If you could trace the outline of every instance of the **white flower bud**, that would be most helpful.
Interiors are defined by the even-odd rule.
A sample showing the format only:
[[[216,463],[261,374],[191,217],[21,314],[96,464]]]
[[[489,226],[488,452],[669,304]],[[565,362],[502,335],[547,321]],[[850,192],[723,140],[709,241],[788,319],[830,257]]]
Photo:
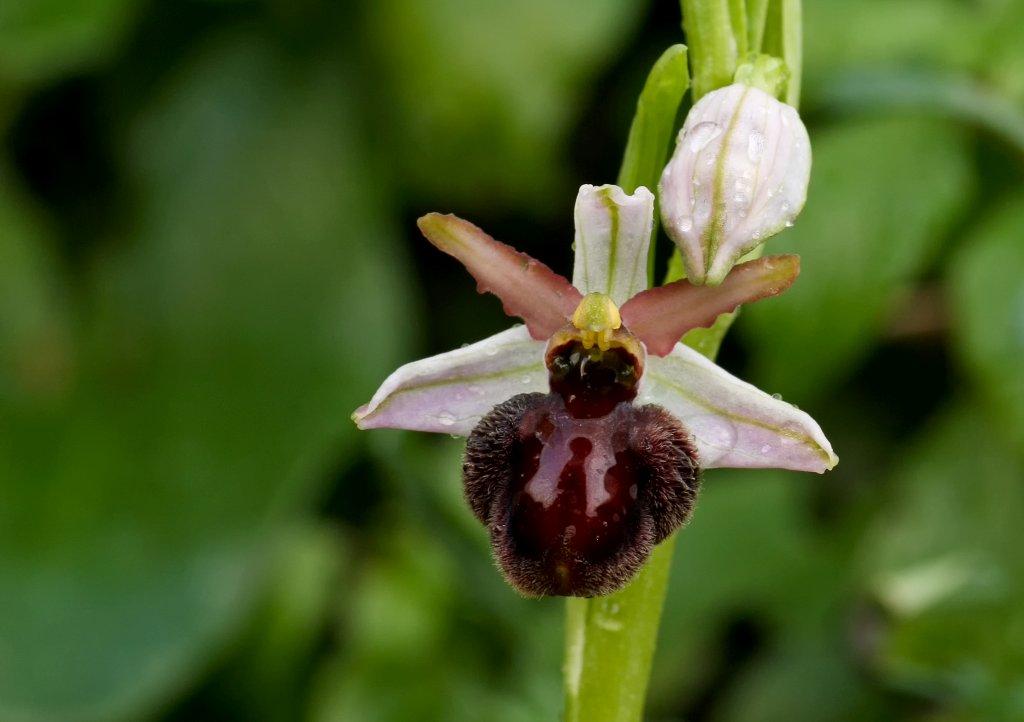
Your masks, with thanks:
[[[757,88],[737,83],[706,94],[691,110],[678,137],[675,151],[664,171],[660,184],[661,214],[666,231],[680,249],[688,277],[693,283],[719,284],[741,256],[791,223],[805,203],[811,160],[808,134],[796,110]]]

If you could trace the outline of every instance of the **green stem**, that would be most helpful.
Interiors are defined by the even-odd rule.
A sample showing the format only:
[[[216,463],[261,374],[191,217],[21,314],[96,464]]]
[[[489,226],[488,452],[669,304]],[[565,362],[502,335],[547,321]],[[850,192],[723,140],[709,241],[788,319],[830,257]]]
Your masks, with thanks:
[[[565,669],[565,722],[631,721],[639,719],[642,712],[674,546],[669,540],[655,549],[647,563],[626,588],[610,596],[590,599],[572,598],[567,600]],[[686,46],[674,45],[665,51],[652,68],[639,98],[617,183],[629,193],[642,185],[655,190],[666,161],[679,107],[689,84]],[[649,279],[653,279],[654,237],[649,257]]]
[[[794,107],[798,107],[801,87],[802,47],[802,11],[801,0],[770,0],[762,52],[780,58],[785,62],[791,73],[785,97],[785,101]]]
[[[676,534],[655,548],[646,564],[624,589],[604,597],[567,599],[564,676],[565,684],[565,722],[637,722],[642,716],[676,539]],[[686,48],[674,45],[656,63],[641,94],[618,183],[629,192],[642,184],[655,189],[665,159],[680,100],[686,89]],[[744,4],[731,0],[682,0],[684,13],[694,13],[685,24],[693,53],[693,98],[732,82],[737,66],[735,30],[747,34],[746,27],[735,27],[736,13]],[[786,45],[789,51],[783,58],[790,67],[789,98],[798,93],[800,68],[799,35],[794,46],[792,20],[795,15],[799,33],[799,0],[769,0],[767,33],[776,46]],[[692,330],[682,341],[712,360],[735,317],[735,313],[721,315],[710,328]],[[678,251],[673,257],[666,282],[683,277]]]
[[[642,714],[663,604],[666,594],[674,544],[669,540],[655,548],[646,564],[626,588],[610,596],[594,598],[568,598],[566,612],[566,650],[564,668],[566,722],[635,722]]]
[[[748,52],[758,53],[761,52],[767,19],[769,3],[769,0],[747,0],[747,12]]]
[[[728,84],[732,81],[740,56],[740,44],[735,36],[734,21],[737,7],[729,0],[681,0],[684,27],[692,59],[692,70],[693,96],[694,102],[710,91]],[[746,34],[744,29],[742,46],[746,46]]]

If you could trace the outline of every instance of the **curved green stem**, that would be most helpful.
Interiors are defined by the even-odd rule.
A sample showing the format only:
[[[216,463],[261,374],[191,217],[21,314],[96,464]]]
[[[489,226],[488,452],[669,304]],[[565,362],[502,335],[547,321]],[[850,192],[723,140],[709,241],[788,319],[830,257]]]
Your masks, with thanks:
[[[565,658],[563,667],[565,694],[565,722],[636,722],[641,719],[677,535],[673,535],[654,549],[648,561],[627,587],[606,597],[567,599],[566,614]],[[693,330],[684,337],[683,342],[713,359],[736,314],[721,315],[710,328]]]
[[[647,563],[628,586],[619,592],[605,597],[567,599],[565,667],[565,722],[602,721],[635,722],[642,712],[675,543],[671,539],[656,547]]]
[[[565,722],[637,722],[642,716],[676,539],[675,534],[656,548],[645,565],[625,589],[601,598],[568,598],[565,635]],[[765,33],[765,49],[785,61],[791,72],[786,95],[794,105],[799,89],[800,61],[799,34],[800,0],[767,0],[750,3],[750,18],[737,23],[738,13],[747,6],[738,0],[682,0],[689,42],[693,53],[694,98],[732,81],[736,69],[738,49],[748,47],[748,20],[755,26],[754,39]],[[629,192],[642,184],[654,190],[665,161],[677,111],[689,81],[686,71],[686,47],[673,45],[655,64],[640,97],[618,182]],[[712,327],[690,331],[682,341],[713,360],[736,314],[721,315]],[[682,264],[676,251],[665,282],[682,278]]]

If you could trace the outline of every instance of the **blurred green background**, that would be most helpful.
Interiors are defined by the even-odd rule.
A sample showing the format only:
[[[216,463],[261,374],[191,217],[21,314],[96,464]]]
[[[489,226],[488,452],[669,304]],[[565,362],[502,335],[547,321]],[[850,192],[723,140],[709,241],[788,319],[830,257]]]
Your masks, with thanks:
[[[455,211],[564,272],[570,264],[571,210],[578,184],[614,181],[637,93],[653,60],[681,35],[677,3],[603,0],[266,0],[3,0],[0,14],[0,722],[116,720],[496,720],[555,720],[560,706],[562,602],[519,599],[492,567],[485,535],[461,500],[458,441],[396,432],[357,433],[348,416],[398,363],[484,337],[506,326],[495,298],[479,298],[463,270],[416,237],[413,219],[428,210]],[[789,294],[745,311],[721,355],[723,366],[804,407],[820,420],[843,461],[824,477],[776,472],[710,472],[692,522],[680,537],[648,706],[649,720],[736,721],[906,720],[952,722],[1024,720],[1024,3],[1019,0],[809,0],[805,5],[804,114],[812,135],[814,168],[808,205],[796,227],[771,241],[770,250],[802,253],[804,275]]]

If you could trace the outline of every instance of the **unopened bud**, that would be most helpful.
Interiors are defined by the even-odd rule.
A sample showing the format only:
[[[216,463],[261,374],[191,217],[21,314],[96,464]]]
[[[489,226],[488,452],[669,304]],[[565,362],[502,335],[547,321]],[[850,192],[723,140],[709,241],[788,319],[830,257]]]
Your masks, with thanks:
[[[663,227],[680,249],[688,279],[694,283],[719,284],[741,256],[792,223],[805,203],[811,160],[808,134],[795,109],[759,89],[739,83],[708,93],[692,108],[679,135],[674,153],[659,182]]]

